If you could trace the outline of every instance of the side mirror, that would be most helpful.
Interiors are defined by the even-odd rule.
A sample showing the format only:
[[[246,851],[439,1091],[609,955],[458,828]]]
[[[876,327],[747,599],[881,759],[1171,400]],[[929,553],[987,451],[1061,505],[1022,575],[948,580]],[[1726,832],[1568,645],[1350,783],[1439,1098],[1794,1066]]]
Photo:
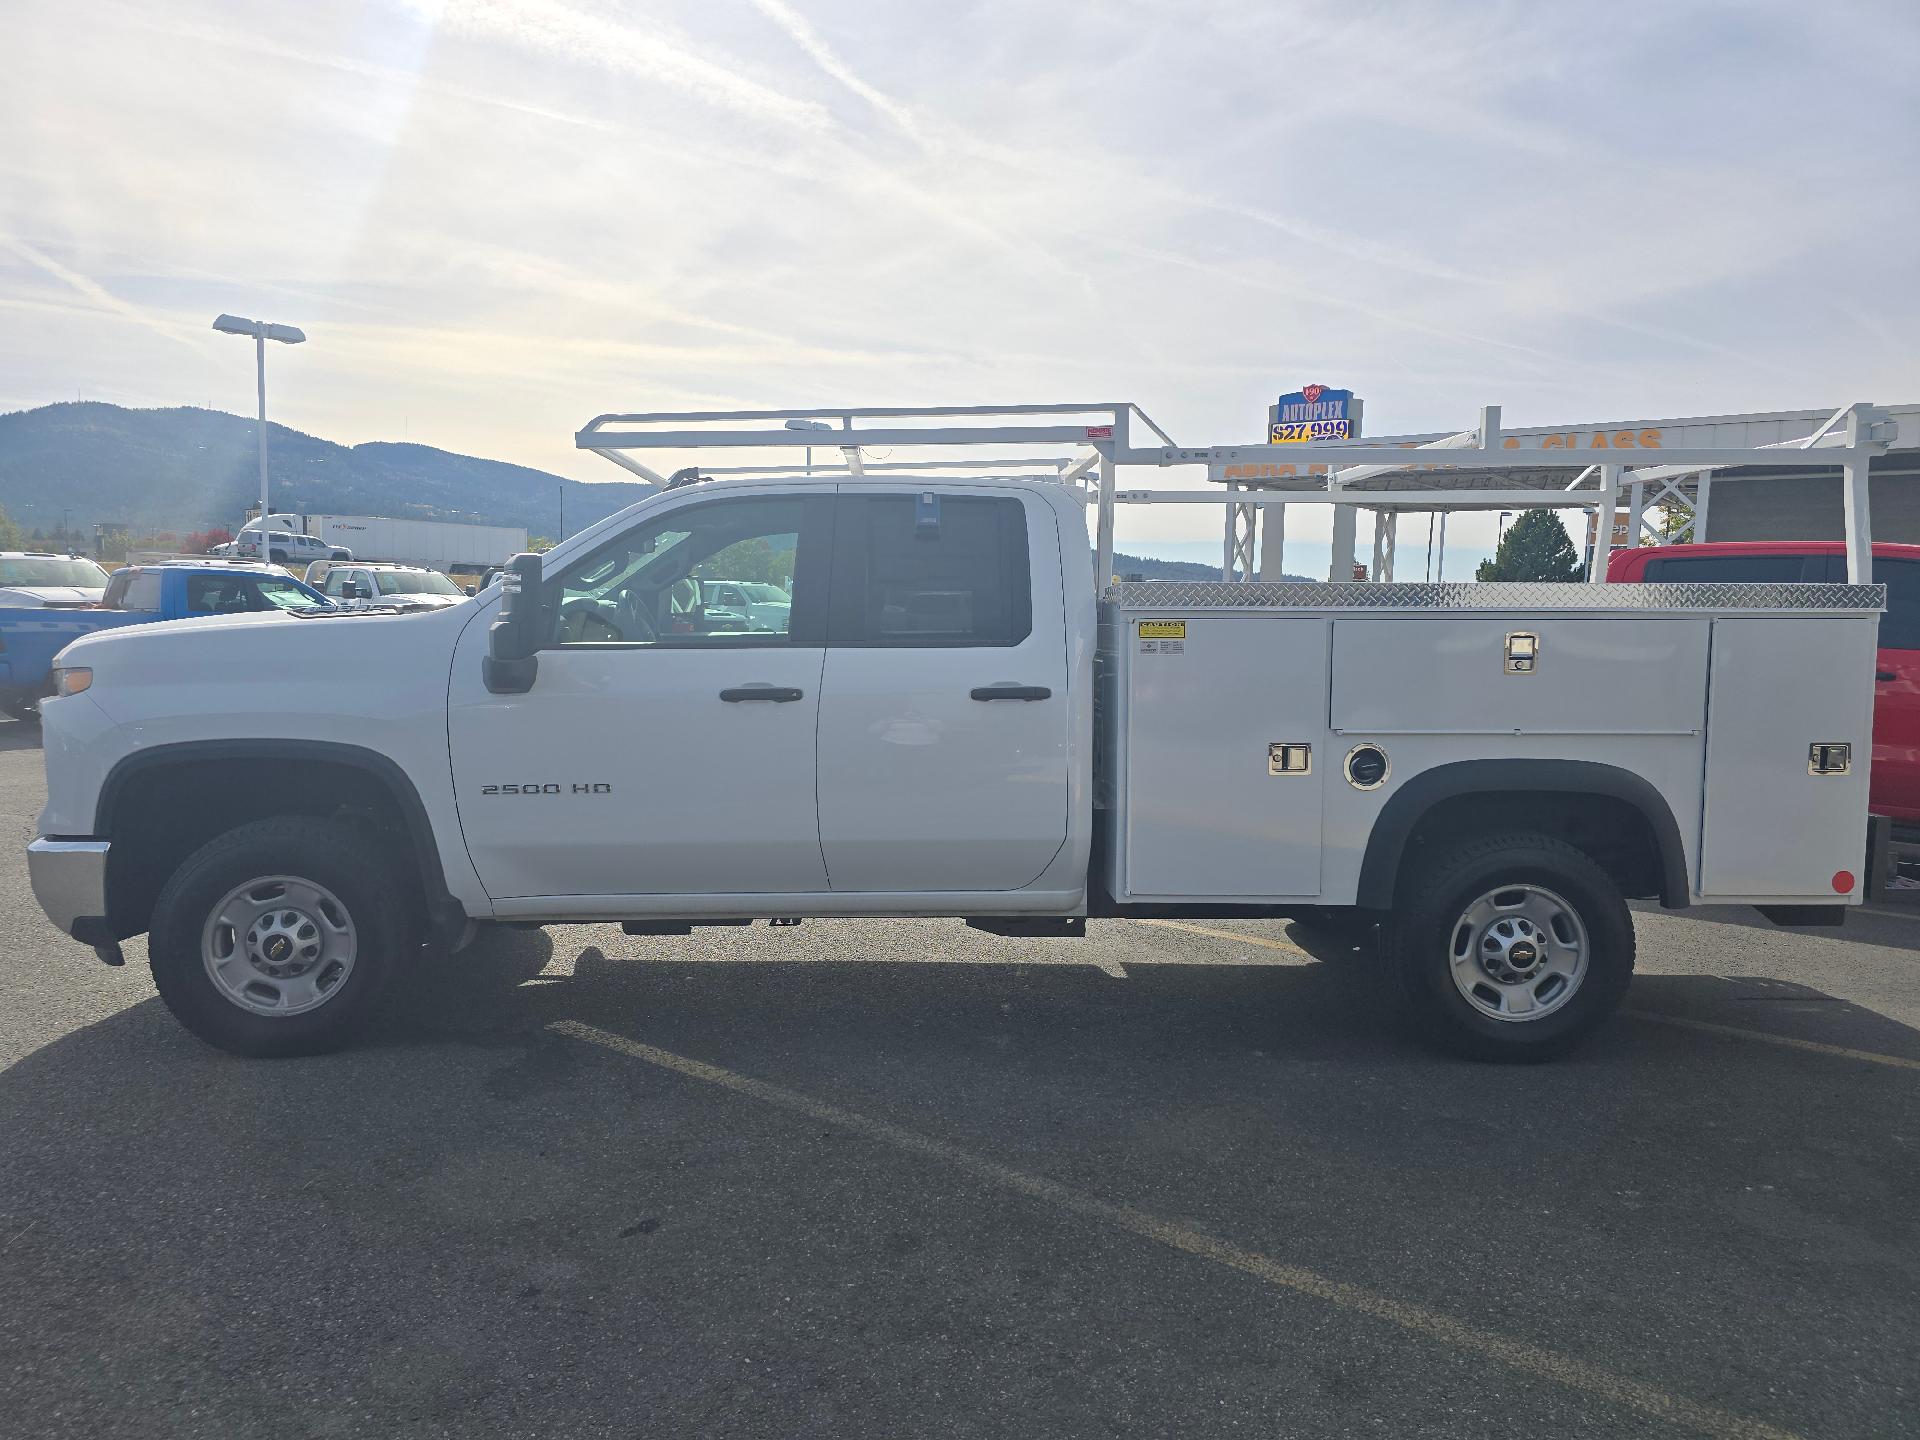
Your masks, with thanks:
[[[539,554],[524,553],[514,556],[502,577],[503,596],[499,613],[489,628],[489,650],[483,661],[483,681],[491,694],[524,694],[532,688],[537,674],[538,653],[545,637],[545,608],[542,602],[542,560]]]
[[[341,599],[346,600],[364,600],[370,598],[366,585],[357,578],[344,581],[341,590]]]

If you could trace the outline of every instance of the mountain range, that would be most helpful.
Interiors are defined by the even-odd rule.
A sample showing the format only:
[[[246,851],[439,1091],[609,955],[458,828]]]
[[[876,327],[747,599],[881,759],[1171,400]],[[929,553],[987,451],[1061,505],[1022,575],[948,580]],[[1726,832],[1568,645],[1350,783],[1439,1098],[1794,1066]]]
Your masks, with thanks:
[[[25,531],[90,533],[97,524],[141,534],[192,532],[218,526],[234,530],[258,495],[256,420],[201,408],[130,409],[102,402],[65,402],[0,415],[0,507]],[[585,527],[654,492],[643,482],[581,482],[531,468],[410,443],[371,442],[348,447],[269,422],[270,489],[275,512],[361,514],[522,526],[533,536],[560,537]],[[1115,572],[1157,579],[1216,580],[1216,566],[1116,553]]]
[[[0,415],[0,504],[23,529],[51,531],[63,524],[84,532],[101,523],[123,526],[134,533],[199,530],[218,525],[234,530],[259,494],[255,420],[199,408],[135,410],[98,402],[69,402]],[[523,526],[533,535],[560,536],[562,495],[568,534],[619,510],[652,491],[640,482],[583,483],[527,467],[407,443],[371,442],[349,447],[269,423],[270,490],[275,511],[380,515]]]

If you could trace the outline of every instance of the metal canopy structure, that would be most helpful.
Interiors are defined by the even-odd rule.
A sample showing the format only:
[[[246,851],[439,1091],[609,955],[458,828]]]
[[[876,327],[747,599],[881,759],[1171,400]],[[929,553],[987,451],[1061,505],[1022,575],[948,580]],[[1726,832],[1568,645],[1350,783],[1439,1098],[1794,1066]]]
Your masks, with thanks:
[[[1112,574],[1115,508],[1123,504],[1213,504],[1227,507],[1223,571],[1253,578],[1255,517],[1303,503],[1372,509],[1390,518],[1387,530],[1376,538],[1376,571],[1398,513],[1550,507],[1594,511],[1602,537],[1610,537],[1624,496],[1639,527],[1649,496],[1672,495],[1687,477],[1767,474],[1806,468],[1809,449],[1841,472],[1849,582],[1867,584],[1871,577],[1868,466],[1894,440],[1899,424],[1889,412],[1861,402],[1842,407],[1799,434],[1740,444],[1674,444],[1623,431],[1600,446],[1522,445],[1523,432],[1504,433],[1497,405],[1482,408],[1477,425],[1459,432],[1277,447],[1262,443],[1183,447],[1132,402],[1100,402],[1001,406],[879,407],[633,413],[599,415],[576,434],[576,444],[663,488],[669,478],[633,452],[791,452],[799,448],[840,450],[845,468],[739,463],[697,471],[719,480],[814,474],[824,480],[874,473],[1019,476],[1064,484],[1095,507],[1096,573],[1103,588]],[[1202,469],[1218,489],[1120,489],[1120,468]],[[1588,578],[1604,583],[1604,556]]]

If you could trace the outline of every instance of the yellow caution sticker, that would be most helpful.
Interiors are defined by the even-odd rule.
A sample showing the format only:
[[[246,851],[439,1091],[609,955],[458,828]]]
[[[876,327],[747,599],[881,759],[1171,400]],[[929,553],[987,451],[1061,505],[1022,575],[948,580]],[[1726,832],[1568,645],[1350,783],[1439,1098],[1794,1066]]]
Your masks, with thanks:
[[[1173,639],[1184,640],[1186,636],[1186,623],[1183,619],[1178,621],[1162,620],[1153,621],[1143,620],[1138,623],[1138,634],[1140,639]]]

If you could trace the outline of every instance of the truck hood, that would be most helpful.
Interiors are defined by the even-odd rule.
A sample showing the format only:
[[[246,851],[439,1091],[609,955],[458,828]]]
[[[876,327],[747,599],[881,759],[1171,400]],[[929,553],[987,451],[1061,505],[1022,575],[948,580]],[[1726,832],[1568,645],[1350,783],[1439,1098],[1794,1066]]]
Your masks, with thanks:
[[[68,607],[98,604],[104,595],[104,589],[60,586],[0,586],[0,605],[24,607]]]
[[[458,633],[474,616],[474,606],[432,610],[327,612],[310,619],[290,614],[255,614],[175,620],[108,630],[77,639],[62,652],[60,664],[93,668],[89,697],[117,723],[158,730],[207,727],[276,736],[331,723],[391,715],[397,693],[426,687],[444,699],[448,666]]]

